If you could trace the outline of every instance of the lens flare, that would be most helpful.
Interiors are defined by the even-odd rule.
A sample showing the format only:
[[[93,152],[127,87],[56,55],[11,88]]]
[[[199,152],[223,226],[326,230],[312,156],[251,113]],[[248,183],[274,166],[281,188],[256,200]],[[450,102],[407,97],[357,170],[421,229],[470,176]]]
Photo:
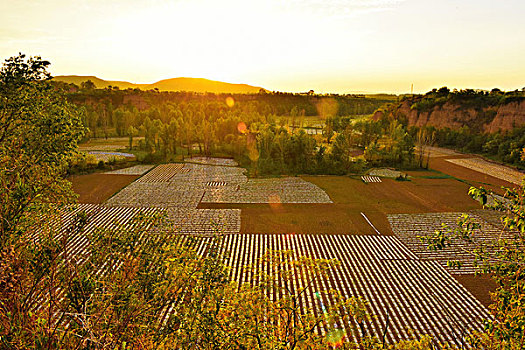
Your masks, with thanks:
[[[268,196],[269,203],[281,203],[280,197],[277,193],[273,193]]]
[[[276,193],[273,193],[268,196],[268,201],[269,205],[272,210],[273,211],[277,211],[281,209],[282,207],[281,200],[280,196]]]
[[[232,108],[234,106],[235,102],[233,98],[231,97],[227,97],[225,101],[228,107]]]
[[[321,118],[321,119],[325,119],[330,118],[336,116],[339,108],[338,102],[336,100],[332,99],[323,99],[318,102],[316,106],[318,114]]]
[[[254,162],[258,160],[259,158],[259,154],[258,150],[254,147],[250,147],[248,151],[248,153],[250,160]]]
[[[338,348],[342,347],[346,336],[344,329],[339,329],[335,323],[332,328],[328,324],[329,329],[326,335],[327,343],[334,348]],[[327,310],[323,302],[319,292],[315,292],[315,297],[318,299],[322,313],[327,321]]]
[[[335,348],[339,348],[343,345],[345,338],[346,335],[344,330],[342,329],[334,328],[334,329],[327,333],[326,338],[327,336],[327,343],[333,347]]]
[[[243,122],[239,122],[237,126],[238,131],[241,133],[246,133],[247,131],[247,127],[245,123]]]

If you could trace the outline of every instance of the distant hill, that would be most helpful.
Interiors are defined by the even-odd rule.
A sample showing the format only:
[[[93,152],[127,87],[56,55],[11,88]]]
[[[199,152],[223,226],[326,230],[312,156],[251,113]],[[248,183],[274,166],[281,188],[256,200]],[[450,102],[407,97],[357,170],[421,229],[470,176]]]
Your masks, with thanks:
[[[116,86],[121,89],[134,88],[138,88],[144,90],[157,89],[161,91],[187,91],[200,92],[223,93],[257,93],[262,88],[245,84],[234,84],[200,78],[188,78],[182,77],[162,80],[152,84],[138,84],[122,81],[107,81],[94,76],[87,76],[65,75],[63,76],[57,76],[53,78],[54,80],[79,85],[83,82],[90,80],[94,83],[97,88],[104,88],[110,86]]]

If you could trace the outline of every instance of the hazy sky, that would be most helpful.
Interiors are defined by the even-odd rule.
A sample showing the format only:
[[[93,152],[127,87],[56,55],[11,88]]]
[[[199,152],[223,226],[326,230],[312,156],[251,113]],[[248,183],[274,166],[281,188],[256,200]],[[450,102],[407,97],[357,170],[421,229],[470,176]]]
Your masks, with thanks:
[[[95,75],[104,79],[148,83],[171,77],[201,77],[230,82],[246,83],[279,91],[354,92],[409,92],[412,82],[416,93],[447,85],[452,88],[499,88],[507,90],[520,89],[525,86],[525,0],[216,0],[1,0],[0,5],[0,56],[2,60],[21,52],[31,55],[39,55],[52,62],[51,70],[53,74]]]

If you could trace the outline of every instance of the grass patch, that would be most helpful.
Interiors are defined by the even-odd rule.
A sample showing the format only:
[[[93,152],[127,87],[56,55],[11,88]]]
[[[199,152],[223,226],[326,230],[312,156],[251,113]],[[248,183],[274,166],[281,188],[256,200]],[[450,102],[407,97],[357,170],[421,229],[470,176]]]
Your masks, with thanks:
[[[420,178],[429,179],[456,179],[456,178],[450,175],[444,174],[440,175],[436,175],[420,176]]]

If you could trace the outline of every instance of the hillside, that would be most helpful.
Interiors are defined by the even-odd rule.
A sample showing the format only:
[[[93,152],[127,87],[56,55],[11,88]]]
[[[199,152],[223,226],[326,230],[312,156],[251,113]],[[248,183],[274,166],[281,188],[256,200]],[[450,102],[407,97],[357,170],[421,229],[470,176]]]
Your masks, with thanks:
[[[86,76],[66,75],[64,76],[56,76],[53,80],[79,85],[83,82],[90,80],[95,84],[96,88],[104,88],[110,86],[115,86],[121,89],[134,88],[145,90],[157,89],[161,91],[185,91],[200,92],[223,93],[257,93],[262,88],[245,84],[234,84],[200,78],[188,78],[182,77],[162,80],[151,84],[136,84],[124,81],[112,81],[104,80],[94,76]]]
[[[481,91],[465,90],[457,92],[451,92],[446,89],[434,90],[424,95],[411,97],[407,97],[400,102],[374,112],[373,120],[379,120],[386,117],[406,120],[409,126],[432,126],[438,129],[448,128],[456,130],[466,126],[473,131],[491,133],[510,130],[525,125],[525,94],[519,91],[509,92],[494,91],[489,93]]]

